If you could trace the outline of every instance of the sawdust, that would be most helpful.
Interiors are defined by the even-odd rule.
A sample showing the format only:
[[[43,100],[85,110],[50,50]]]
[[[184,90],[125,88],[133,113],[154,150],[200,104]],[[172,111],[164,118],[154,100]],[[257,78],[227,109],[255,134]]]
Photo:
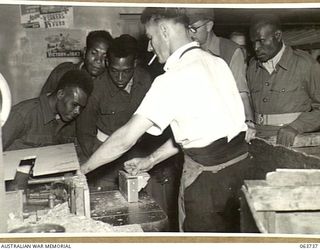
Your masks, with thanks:
[[[112,225],[83,216],[79,216],[71,214],[67,203],[65,202],[54,207],[54,208],[40,214],[40,212],[36,214],[31,215],[27,218],[22,221],[18,219],[11,215],[8,221],[8,231],[24,226],[33,226],[43,224],[56,224],[60,225],[64,227],[66,233],[96,233],[119,232],[143,232],[143,231],[140,225],[130,225],[126,226],[114,227]]]
[[[92,215],[95,215],[97,210],[100,213],[102,213],[106,211],[107,210],[116,210],[123,207],[127,206],[128,202],[126,200],[121,194],[120,192],[113,192],[108,194],[113,196],[112,197],[108,196],[98,196],[100,197],[91,196],[92,202],[96,205],[92,206],[94,207],[92,210]]]

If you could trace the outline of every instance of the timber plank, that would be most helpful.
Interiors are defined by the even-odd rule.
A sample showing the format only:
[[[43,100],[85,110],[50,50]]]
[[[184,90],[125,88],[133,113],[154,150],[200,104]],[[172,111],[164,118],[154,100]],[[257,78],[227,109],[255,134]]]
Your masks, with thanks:
[[[39,176],[65,172],[77,170],[80,168],[75,148],[73,143],[65,144],[43,147],[26,149],[9,151],[3,152],[3,158],[5,170],[5,180],[13,180],[15,176],[16,170],[19,165],[21,160],[33,158],[36,158],[35,164],[33,170],[33,176]]]
[[[247,204],[251,212],[253,218],[259,231],[262,233],[268,233],[268,223],[265,218],[263,212],[258,212],[256,211],[252,202],[252,199],[248,191],[245,186],[241,186],[243,187],[241,189],[244,195],[247,202]]]
[[[296,210],[294,211],[309,210],[318,210],[320,207],[320,200],[315,198],[320,196],[320,186],[288,186],[279,188],[279,187],[266,186],[263,188],[258,187],[251,189],[250,194],[252,198],[254,207],[258,211],[289,211]]]
[[[318,211],[313,212],[309,211],[311,212],[302,212],[280,213],[276,213],[276,219],[275,232],[277,233],[300,234],[320,234],[320,212]]]
[[[318,169],[276,169],[276,171],[274,172],[267,173],[266,178],[267,184],[271,186],[276,186],[280,187],[287,186],[303,186],[320,185],[320,170]]]

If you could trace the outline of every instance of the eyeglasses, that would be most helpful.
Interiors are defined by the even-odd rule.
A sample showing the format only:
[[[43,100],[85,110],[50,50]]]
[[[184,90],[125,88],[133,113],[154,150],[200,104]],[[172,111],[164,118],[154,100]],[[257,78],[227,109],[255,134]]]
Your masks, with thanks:
[[[189,24],[188,29],[191,31],[189,32],[196,33],[197,33],[197,30],[202,27],[206,25],[206,24],[210,22],[210,20],[207,21],[199,26],[198,27],[194,27],[190,25]]]

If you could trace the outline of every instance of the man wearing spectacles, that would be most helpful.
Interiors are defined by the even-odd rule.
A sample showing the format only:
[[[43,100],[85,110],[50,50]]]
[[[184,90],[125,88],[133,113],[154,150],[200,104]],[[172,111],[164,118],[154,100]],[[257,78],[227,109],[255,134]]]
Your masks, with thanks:
[[[276,143],[288,146],[292,146],[296,135],[306,132],[310,132],[318,130],[320,126],[320,65],[307,53],[300,50],[294,50],[283,42],[280,23],[277,17],[273,15],[256,15],[252,20],[250,30],[250,37],[256,57],[251,59],[249,65],[247,74],[249,88],[251,92],[255,113],[257,133],[258,136],[272,141],[273,137],[277,138]]]
[[[125,169],[132,174],[149,171],[159,163],[178,153],[181,148],[185,157],[180,189],[179,210],[180,229],[189,232],[240,232],[239,191],[244,179],[250,179],[252,171],[245,135],[246,130],[244,109],[234,78],[227,64],[221,59],[202,50],[197,42],[192,42],[187,28],[188,20],[184,12],[177,8],[149,8],[145,9],[141,16],[141,22],[145,25],[146,35],[149,40],[148,51],[156,54],[159,62],[164,64],[165,73],[157,77],[135,113],[126,124],[114,132],[95,152],[88,161],[81,166],[81,171],[87,174],[105,164],[113,161],[129,150],[145,132],[155,135],[160,135],[167,127],[171,126],[174,137],[168,140],[147,157],[141,158],[135,158],[125,163]]]
[[[230,68],[236,81],[236,83],[244,105],[246,118],[246,122],[249,128],[246,135],[246,140],[248,141],[255,136],[255,131],[253,122],[254,118],[250,99],[248,86],[246,80],[246,66],[244,56],[240,46],[228,39],[216,36],[213,31],[214,23],[214,13],[213,9],[205,8],[186,8],[185,10],[190,22],[189,29],[189,33],[192,40],[198,41],[201,47],[205,50],[215,55],[220,57],[226,61]]]

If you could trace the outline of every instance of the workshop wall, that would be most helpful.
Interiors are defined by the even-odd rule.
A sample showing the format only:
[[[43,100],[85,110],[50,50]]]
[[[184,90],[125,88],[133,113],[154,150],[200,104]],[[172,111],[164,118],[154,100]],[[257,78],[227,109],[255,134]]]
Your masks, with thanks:
[[[20,5],[6,5],[0,4],[0,72],[4,75],[8,82],[10,87],[14,104],[26,99],[37,97],[46,79],[53,68],[61,62],[70,61],[77,62],[79,57],[47,58],[48,44],[48,38],[56,37],[60,37],[64,38],[69,37],[78,41],[78,48],[83,48],[85,44],[85,39],[88,32],[92,30],[104,29],[109,31],[114,37],[118,36],[124,32],[130,32],[126,25],[129,17],[142,12],[142,8],[107,7],[81,6],[75,6],[72,8],[73,14],[73,22],[68,28],[24,28],[21,23],[20,18]],[[132,23],[132,18],[128,20]]]

